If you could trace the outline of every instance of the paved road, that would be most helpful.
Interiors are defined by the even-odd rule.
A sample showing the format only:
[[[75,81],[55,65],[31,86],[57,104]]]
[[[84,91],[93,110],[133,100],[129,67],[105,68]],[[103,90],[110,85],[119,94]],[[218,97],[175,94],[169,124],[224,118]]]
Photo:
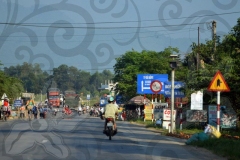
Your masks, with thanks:
[[[81,160],[90,160],[88,159],[105,160],[157,160],[182,159],[193,160],[214,159],[218,160],[223,158],[218,157],[205,150],[195,148],[184,144],[185,140],[179,139],[173,137],[161,136],[159,133],[148,130],[146,128],[126,122],[118,121],[118,134],[110,141],[102,132],[104,122],[97,117],[90,117],[86,114],[81,116],[75,115],[62,119],[60,113],[55,117],[50,117],[47,119],[41,119],[30,121],[21,120],[4,122],[0,122],[0,159],[5,160],[18,159],[23,160],[44,159],[48,160],[58,159]]]

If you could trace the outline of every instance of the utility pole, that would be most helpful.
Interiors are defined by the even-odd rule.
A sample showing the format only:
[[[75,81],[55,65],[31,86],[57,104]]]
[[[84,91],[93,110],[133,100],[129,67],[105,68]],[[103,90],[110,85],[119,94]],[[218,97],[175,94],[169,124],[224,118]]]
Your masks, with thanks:
[[[211,58],[213,62],[214,58],[214,54],[216,50],[216,21],[213,21],[212,24],[212,39],[214,44],[213,49],[213,53]]]
[[[200,37],[199,28],[198,26],[198,44],[197,57],[197,72],[199,68],[199,51],[200,53],[199,48],[199,43],[200,39],[199,35]]]

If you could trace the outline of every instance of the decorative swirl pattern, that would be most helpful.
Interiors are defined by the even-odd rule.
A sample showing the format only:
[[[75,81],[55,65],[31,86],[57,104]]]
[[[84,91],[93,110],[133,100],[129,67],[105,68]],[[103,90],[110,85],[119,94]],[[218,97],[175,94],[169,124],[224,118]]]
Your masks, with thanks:
[[[97,12],[98,13],[105,13],[109,12],[116,6],[117,2],[118,1],[112,1],[110,5],[107,7],[102,9],[98,8],[97,8],[95,4],[96,0],[90,0],[90,4],[93,10]],[[99,0],[100,4],[104,4],[106,1],[107,0]]]
[[[227,0],[228,4],[223,4],[220,2],[218,1],[220,0],[212,0],[213,4],[220,9],[224,10],[228,10],[233,8],[235,5],[236,7],[236,5],[238,1],[239,0],[231,0],[229,3]]]
[[[126,13],[128,9],[128,2],[129,1],[125,0],[125,5],[122,11],[118,13],[114,13],[113,12],[112,17],[116,18],[120,18],[121,17],[125,14],[126,14]]]
[[[202,14],[203,15],[211,15],[216,14],[212,11],[206,10],[201,10],[194,13],[184,20],[184,22],[181,22],[183,23],[178,25],[172,26],[169,24],[168,24],[164,18],[163,13],[164,9],[167,8],[168,5],[175,5],[177,8],[177,12],[175,13],[172,11],[169,12],[171,18],[179,18],[181,15],[182,11],[182,7],[179,2],[175,1],[167,1],[163,3],[159,9],[158,16],[160,20],[160,22],[164,27],[166,29],[170,31],[174,31],[183,29],[184,27],[190,23],[193,19],[192,17],[196,17]],[[228,24],[226,20],[218,16],[215,16],[214,18],[225,24],[226,27],[230,30],[231,28],[229,24]],[[208,19],[210,20],[213,18],[209,17],[204,17],[199,24],[199,26],[203,27],[205,21],[206,23]]]
[[[50,63],[49,70],[51,70],[54,66],[54,57],[43,53],[41,54],[36,52],[33,47],[38,47],[42,44],[39,43],[39,38],[34,29],[34,27],[23,25],[26,23],[39,16],[47,13],[60,11],[72,13],[83,19],[83,23],[73,23],[69,20],[60,19],[53,22],[48,26],[43,27],[47,27],[46,34],[47,47],[56,55],[69,58],[76,57],[80,55],[85,57],[89,60],[90,66],[96,69],[101,66],[108,65],[117,56],[113,53],[116,52],[111,43],[99,43],[93,47],[92,45],[96,36],[95,32],[98,31],[95,27],[94,18],[90,15],[91,11],[103,15],[109,15],[114,18],[118,18],[120,19],[126,17],[130,10],[131,16],[136,14],[136,29],[131,36],[122,41],[113,36],[111,41],[117,45],[115,46],[128,46],[135,42],[144,50],[147,48],[142,41],[140,36],[142,25],[141,14],[136,2],[132,0],[121,1],[121,9],[118,13],[114,10],[118,7],[118,1],[95,0],[91,0],[88,2],[92,10],[87,10],[81,6],[70,2],[67,0],[62,0],[56,3],[52,3],[48,5],[40,5],[40,0],[35,0],[34,3],[33,9],[29,14],[24,17],[19,17],[19,1],[15,0],[13,4],[12,0],[6,2],[7,10],[6,23],[12,23],[12,25],[5,25],[4,29],[0,36],[0,47],[1,49],[8,37],[15,33],[25,33],[29,38],[29,42],[32,48],[23,45],[15,50],[15,55],[17,59],[22,60],[28,56],[19,53],[23,50],[28,52],[30,56],[29,63],[31,63],[40,58],[46,59],[46,63]],[[162,26],[169,31],[177,31],[182,29],[194,21],[198,16],[199,27],[203,28],[205,24],[203,23],[213,19],[204,17],[199,20],[199,15],[204,15],[217,14],[210,10],[199,10],[193,13],[181,23],[177,25],[172,25],[167,22],[166,18],[166,10],[170,9],[167,17],[180,19],[184,10],[183,3],[175,0],[171,1],[161,1],[157,0],[161,5],[158,10],[157,16]],[[61,30],[65,30],[61,38],[67,43],[74,39],[75,41],[76,30],[79,30],[84,33],[83,37],[70,48],[63,48],[67,45],[62,45],[57,41],[56,34]],[[213,0],[212,3],[218,8],[224,10],[232,9],[233,7],[237,5],[238,0],[232,0],[224,4],[218,0]],[[226,20],[217,15],[213,17],[218,23],[222,23],[228,30],[232,29]],[[109,56],[101,50],[104,48],[108,50]],[[195,3],[191,0],[186,0],[186,3]],[[218,31],[217,33],[222,33],[224,32]],[[44,63],[40,65],[44,67]],[[155,38],[159,36],[156,34]],[[171,36],[170,38],[170,45],[171,43]],[[99,58],[99,57],[101,57],[101,62]]]
[[[107,60],[106,61],[101,63],[100,61],[98,64],[100,66],[104,66],[110,63],[114,58],[114,51],[112,47],[108,44],[104,43],[101,44],[100,44],[96,47],[95,51],[98,56],[101,57],[105,56],[104,52],[101,51],[101,49],[105,48],[109,51],[109,55]]]
[[[131,2],[133,5],[137,14],[138,18],[137,17],[138,21],[137,30],[131,39],[125,42],[120,42],[113,38],[114,42],[119,45],[122,46],[128,45],[132,43],[135,39],[138,39],[138,41],[140,45],[144,50],[145,48],[142,44],[139,37],[139,34],[141,26],[141,21],[140,14],[135,3],[133,3],[135,2],[131,0]],[[125,7],[126,8],[127,8],[126,5],[129,3],[126,3]]]
[[[42,58],[46,59],[49,63],[49,68],[53,68],[54,67],[54,63],[52,58],[46,54],[40,54],[34,55],[32,50],[29,47],[25,46],[22,46],[18,47],[15,51],[15,57],[20,60],[24,59],[25,56],[22,53],[21,55],[21,51],[26,51],[29,55],[30,59],[29,57],[29,63],[34,63],[32,62],[38,59],[38,58]],[[43,67],[47,64],[45,63],[41,63],[40,66]]]

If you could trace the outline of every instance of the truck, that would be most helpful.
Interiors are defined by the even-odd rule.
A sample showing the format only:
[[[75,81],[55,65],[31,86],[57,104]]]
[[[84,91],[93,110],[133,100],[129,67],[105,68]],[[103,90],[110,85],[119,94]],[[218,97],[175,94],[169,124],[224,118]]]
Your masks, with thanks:
[[[48,103],[52,105],[52,107],[56,107],[59,108],[60,106],[60,90],[57,88],[49,88],[47,94]]]
[[[65,104],[70,106],[70,108],[75,109],[78,107],[79,103],[79,95],[77,94],[76,93],[74,90],[67,90],[64,92],[65,100]]]
[[[35,98],[35,94],[33,93],[29,93],[25,92],[27,93],[21,93],[22,105],[26,105],[28,100],[32,99],[30,98],[34,99]]]

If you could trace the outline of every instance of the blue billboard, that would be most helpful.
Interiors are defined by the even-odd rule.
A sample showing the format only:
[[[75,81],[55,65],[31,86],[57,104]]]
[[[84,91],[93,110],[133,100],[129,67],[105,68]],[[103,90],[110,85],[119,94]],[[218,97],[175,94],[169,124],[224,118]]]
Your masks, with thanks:
[[[179,81],[175,81],[174,84],[174,97],[176,98],[180,98],[185,97],[184,92],[181,90],[184,88],[185,84],[183,82]],[[171,97],[171,87],[172,85],[170,81],[166,81],[168,82],[164,82],[164,96],[167,97]]]
[[[150,88],[150,86],[152,82],[153,81],[157,80],[161,82],[162,84],[162,90],[157,94],[164,94],[164,82],[168,81],[168,74],[138,74],[137,77],[137,93],[140,94],[155,94]]]
[[[121,95],[116,95],[116,99],[115,97],[116,101],[116,103],[119,104],[123,104],[123,96]]]
[[[15,100],[14,103],[14,107],[21,107],[22,105],[22,100]]]
[[[101,98],[100,99],[100,107],[105,107],[106,105],[107,103],[108,105],[108,98],[107,97],[103,97]]]

